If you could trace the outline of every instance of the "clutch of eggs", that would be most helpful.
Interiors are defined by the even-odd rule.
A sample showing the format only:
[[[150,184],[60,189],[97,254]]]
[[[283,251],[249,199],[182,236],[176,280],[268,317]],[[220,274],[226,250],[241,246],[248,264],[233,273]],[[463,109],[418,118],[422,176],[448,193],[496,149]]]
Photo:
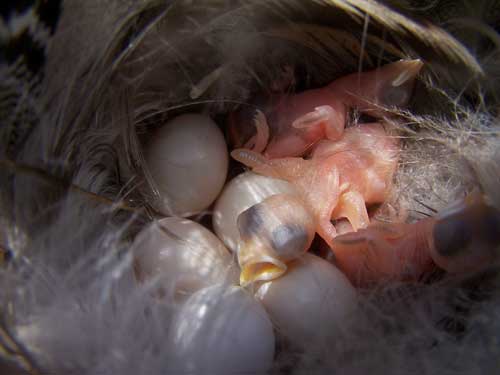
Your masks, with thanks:
[[[239,270],[234,258],[228,250],[236,251],[242,240],[238,226],[238,216],[251,207],[279,194],[296,195],[295,187],[284,181],[247,172],[238,176],[228,183],[218,199],[213,212],[213,226],[218,238],[207,229],[196,222],[176,217],[165,218],[148,225],[137,237],[133,245],[136,276],[143,283],[151,283],[154,294],[160,300],[174,301],[179,308],[174,317],[167,343],[168,370],[173,372],[208,373],[265,372],[272,367],[275,341],[272,320],[280,333],[299,346],[312,343],[324,332],[335,332],[335,328],[346,324],[358,305],[356,291],[343,274],[330,263],[311,254],[306,254],[291,262],[286,273],[277,279],[259,284],[254,297],[237,285]],[[210,118],[196,114],[178,116],[160,129],[146,151],[148,168],[157,192],[153,205],[163,214],[189,215],[207,209],[220,193],[225,182],[228,164],[227,150],[222,133]]]
[[[148,167],[148,172],[152,179],[154,195],[152,204],[157,210],[166,215],[189,216],[208,208],[220,193],[226,179],[228,164],[228,153],[223,134],[216,124],[209,117],[199,114],[184,114],[173,119],[163,126],[154,134],[152,139],[145,151],[146,162]]]

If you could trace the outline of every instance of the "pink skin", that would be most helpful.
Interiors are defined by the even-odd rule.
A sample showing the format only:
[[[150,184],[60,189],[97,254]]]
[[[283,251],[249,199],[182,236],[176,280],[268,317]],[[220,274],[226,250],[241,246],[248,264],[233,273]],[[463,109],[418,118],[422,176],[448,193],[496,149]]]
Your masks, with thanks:
[[[420,60],[402,60],[368,72],[352,74],[341,78],[322,88],[309,90],[301,93],[282,97],[264,112],[258,111],[253,120],[257,133],[247,141],[243,147],[262,154],[270,159],[294,156],[304,156],[320,139],[339,140],[342,136],[349,108],[356,108],[375,117],[382,117],[383,113],[381,106],[402,106],[406,105],[410,97],[415,78],[423,65]],[[230,132],[233,138],[237,139],[237,143],[242,144],[240,137],[248,130],[249,122],[248,113],[232,116],[230,122]]]
[[[479,194],[471,194],[461,202],[441,212],[436,216],[423,219],[414,223],[374,224],[365,229],[337,236],[331,245],[335,253],[335,263],[356,286],[366,286],[383,281],[417,281],[424,273],[434,270],[436,266],[449,273],[460,274],[478,272],[498,263],[499,256],[496,250],[500,240],[500,211],[486,203],[483,196]]]
[[[254,172],[268,176],[287,180],[296,186],[316,220],[316,231],[330,246],[337,233],[330,219],[347,218],[354,230],[367,227],[369,222],[366,204],[379,203],[384,201],[392,185],[392,178],[397,165],[399,147],[397,139],[387,136],[382,126],[376,122],[346,129],[341,139],[337,141],[323,140],[312,151],[310,159],[293,157],[270,159],[253,151],[242,149],[234,150],[231,154],[233,158],[252,168]]]
[[[236,149],[231,154],[233,158],[251,168],[257,173],[289,181],[296,186],[303,200],[315,219],[315,230],[335,252],[335,257],[339,258],[344,270],[352,276],[360,262],[362,252],[358,252],[358,258],[351,259],[348,251],[342,252],[352,246],[341,241],[336,243],[337,231],[330,220],[347,218],[349,230],[357,231],[368,227],[370,223],[366,205],[384,202],[392,187],[392,179],[397,166],[400,145],[396,138],[388,136],[380,123],[363,124],[344,129],[349,108],[356,108],[377,118],[382,118],[384,114],[383,107],[393,105],[400,106],[408,103],[415,77],[423,64],[418,59],[393,63],[373,71],[360,74],[353,74],[339,79],[324,88],[306,91],[300,94],[282,97],[267,113],[268,117],[262,112],[258,111],[254,118],[256,134],[245,143],[243,149]],[[359,232],[371,238],[365,242],[382,246],[387,244],[384,231],[369,230]],[[239,128],[234,126],[229,128],[237,137]],[[378,263],[391,262],[389,258]],[[284,195],[283,204],[287,203]],[[335,246],[339,247],[338,255]],[[356,250],[358,245],[351,247]]]
[[[409,99],[415,77],[423,64],[418,60],[402,60],[369,72],[350,75],[339,79],[325,87],[282,98],[270,113],[271,126],[263,113],[258,111],[254,119],[257,132],[245,145],[245,149],[238,149],[232,152],[232,157],[250,167],[257,173],[284,179],[296,185],[316,219],[316,231],[330,244],[337,233],[330,219],[347,218],[354,230],[367,227],[370,222],[365,204],[382,203],[392,185],[392,177],[397,166],[398,144],[396,139],[388,137],[380,123],[366,124],[344,130],[348,108],[353,107],[380,118],[383,112],[379,105],[405,105]],[[309,152],[310,158],[306,160],[300,157]]]
[[[438,267],[450,273],[475,272],[496,263],[499,257],[494,251],[500,242],[500,211],[486,204],[482,196],[471,195],[458,205],[453,206],[437,215],[414,223],[370,224],[366,204],[383,203],[392,186],[392,178],[397,166],[399,144],[396,138],[388,136],[380,123],[363,124],[344,129],[348,107],[355,107],[377,118],[383,117],[383,111],[377,104],[405,105],[409,98],[414,78],[421,66],[420,61],[401,61],[371,72],[344,77],[323,88],[283,98],[268,114],[270,126],[263,112],[258,112],[254,120],[257,133],[245,145],[247,149],[235,149],[231,156],[261,174],[286,180],[296,185],[305,205],[314,216],[316,231],[335,253],[334,262],[355,285],[362,286],[389,280],[416,280],[424,273]],[[275,201],[286,205],[288,199],[285,195],[275,196]],[[336,219],[339,224],[335,229],[330,219]]]
[[[423,273],[432,271],[435,267],[430,251],[432,244],[432,230],[434,223],[433,217],[411,224],[404,223],[382,224],[372,224],[367,228],[354,232],[338,235],[333,241],[331,245],[335,255],[334,264],[339,267],[355,286],[366,287],[384,281],[416,281]]]

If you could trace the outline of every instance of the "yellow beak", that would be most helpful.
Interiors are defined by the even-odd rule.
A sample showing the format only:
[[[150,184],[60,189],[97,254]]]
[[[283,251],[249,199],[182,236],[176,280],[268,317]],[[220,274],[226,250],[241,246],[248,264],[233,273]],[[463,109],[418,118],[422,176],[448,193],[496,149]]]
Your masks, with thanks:
[[[267,249],[265,246],[251,242],[242,242],[238,251],[238,261],[241,269],[240,278],[240,285],[244,287],[258,281],[269,281],[278,278],[286,272],[287,268],[286,264],[279,260],[272,250]]]

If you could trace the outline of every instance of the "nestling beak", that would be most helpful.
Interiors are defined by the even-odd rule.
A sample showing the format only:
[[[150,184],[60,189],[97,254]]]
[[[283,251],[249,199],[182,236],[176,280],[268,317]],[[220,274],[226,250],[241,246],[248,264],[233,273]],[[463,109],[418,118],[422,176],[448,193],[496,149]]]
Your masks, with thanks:
[[[392,80],[391,85],[394,87],[398,87],[415,78],[423,66],[423,62],[419,59],[414,59],[412,60],[401,60],[394,63],[388,65],[387,67],[390,68],[389,74],[393,74],[397,76]],[[381,68],[382,71],[385,68]]]
[[[287,268],[286,264],[278,259],[277,254],[276,254],[268,248],[259,244],[255,243],[255,241],[243,242],[238,251],[238,259],[241,270],[240,277],[240,285],[244,287],[258,281],[269,281],[278,278],[286,272]]]
[[[408,103],[413,91],[415,79],[423,66],[422,60],[417,59],[412,60],[401,60],[391,64],[389,64],[379,69],[375,75],[376,85],[378,89],[376,94],[377,102],[383,105],[392,106],[404,106]]]
[[[406,105],[411,97],[416,77],[424,65],[420,59],[414,59],[412,60],[402,60],[386,65],[374,70],[362,73],[356,73],[339,79],[333,82],[329,85],[329,89],[341,98],[346,105],[357,108],[363,111],[370,110],[379,110],[376,105],[387,106],[395,106],[400,107]]]
[[[280,194],[272,196],[242,212],[238,217],[237,223],[241,238],[238,250],[238,261],[241,268],[240,285],[245,286],[257,281],[268,281],[278,278],[286,272],[287,268],[286,263],[297,258],[307,251],[314,237],[315,232],[314,219],[299,197],[289,194]]]

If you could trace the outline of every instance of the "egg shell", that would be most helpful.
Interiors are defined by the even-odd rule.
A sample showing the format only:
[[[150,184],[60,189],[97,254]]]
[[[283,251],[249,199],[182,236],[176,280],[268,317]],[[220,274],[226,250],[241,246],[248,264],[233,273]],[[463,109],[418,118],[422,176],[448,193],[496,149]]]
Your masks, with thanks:
[[[154,190],[158,193],[153,196],[152,205],[158,210],[166,215],[188,216],[200,212],[211,205],[222,189],[226,178],[228,166],[228,156],[227,147],[222,132],[209,117],[198,114],[184,114],[173,119],[159,129],[154,135],[145,152],[148,171],[154,182]]]
[[[274,355],[275,339],[272,325],[267,314],[258,301],[240,287],[228,287],[217,285],[205,289],[198,292],[188,299],[182,308],[174,317],[169,335],[167,349],[168,363],[168,369],[166,373],[193,374],[264,374],[272,365]]]
[[[254,296],[261,301],[269,315],[279,331],[292,342],[300,346],[317,343],[333,335],[350,322],[357,307],[358,299],[357,292],[343,273],[330,263],[312,254],[306,254],[299,259],[288,264],[289,268],[285,274],[279,278],[261,285]]]
[[[173,217],[162,219],[152,223],[139,234],[133,244],[136,274],[138,279],[143,282],[153,281],[155,293],[169,301],[179,302],[183,301],[193,293],[208,286],[220,283],[228,285],[237,285],[239,270],[231,254],[214,234],[196,222],[182,218]]]
[[[293,194],[297,193],[295,187],[286,181],[259,175],[252,172],[246,172],[239,175],[229,182],[226,186],[218,199],[214,208],[213,219],[214,230],[217,235],[231,251],[236,251],[240,240],[240,234],[237,225],[237,219],[241,212],[262,201],[272,195],[284,193]]]

